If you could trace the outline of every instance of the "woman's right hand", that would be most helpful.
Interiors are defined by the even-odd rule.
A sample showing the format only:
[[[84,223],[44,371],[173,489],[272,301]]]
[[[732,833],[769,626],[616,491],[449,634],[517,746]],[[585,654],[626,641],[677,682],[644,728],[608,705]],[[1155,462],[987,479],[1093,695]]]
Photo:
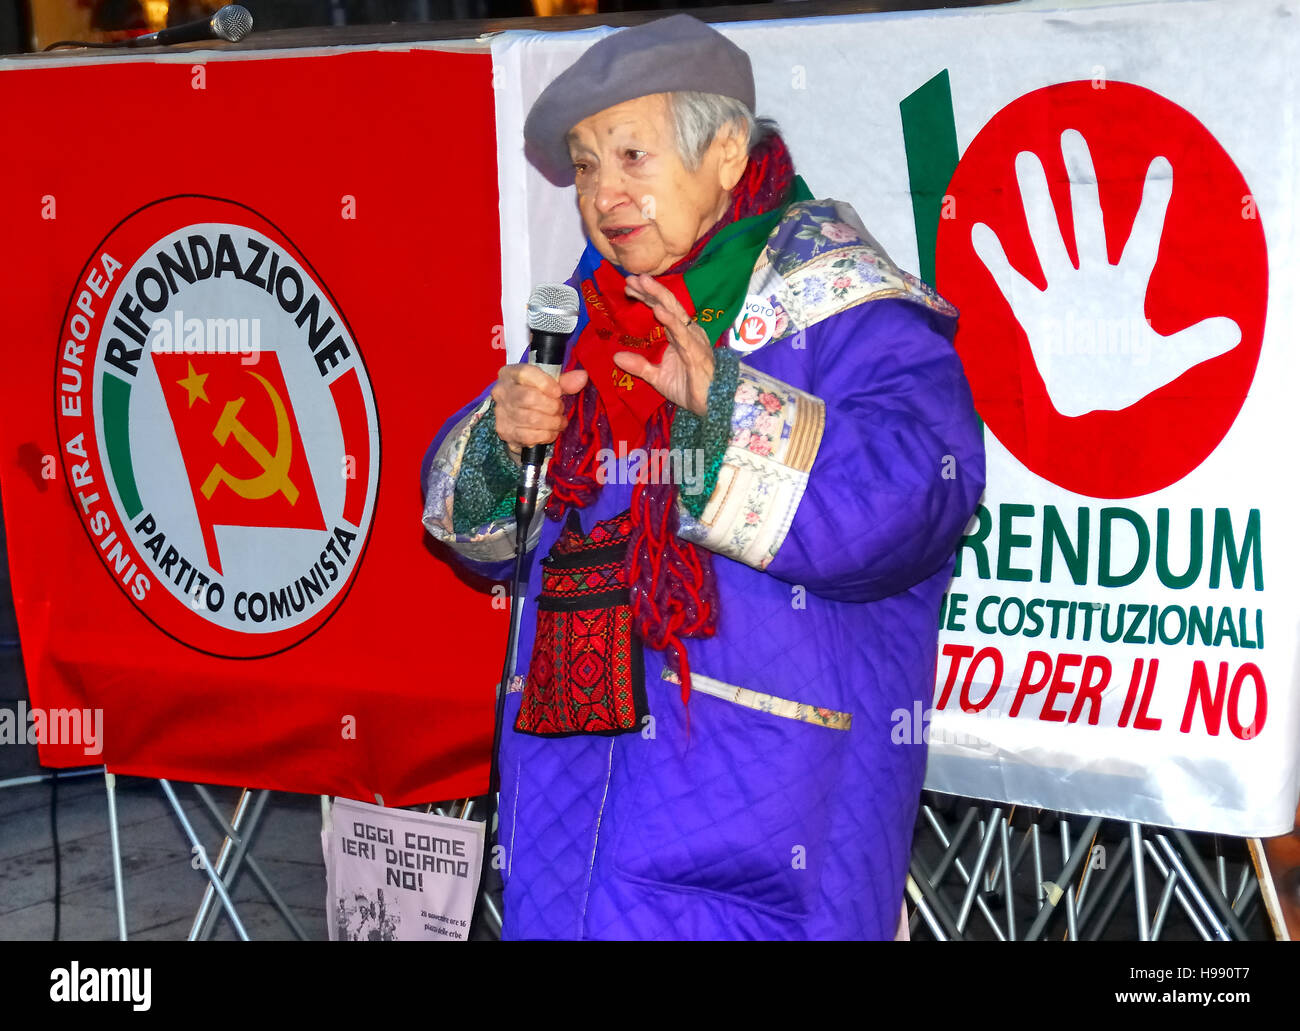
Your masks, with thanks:
[[[558,381],[536,366],[526,362],[504,365],[490,394],[493,399],[497,434],[507,445],[516,462],[521,461],[521,453],[524,447],[554,442],[567,423],[563,415],[564,395],[578,392],[585,386],[588,376],[584,369],[574,369],[563,373]]]

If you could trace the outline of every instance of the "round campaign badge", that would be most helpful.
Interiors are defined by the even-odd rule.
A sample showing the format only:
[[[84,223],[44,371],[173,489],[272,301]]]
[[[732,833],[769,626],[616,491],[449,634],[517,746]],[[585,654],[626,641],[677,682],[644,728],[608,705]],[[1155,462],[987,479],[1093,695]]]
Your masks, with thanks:
[[[745,300],[740,313],[730,331],[729,346],[734,349],[743,352],[753,351],[765,345],[772,337],[777,321],[777,312],[771,303],[765,298],[755,295],[749,295]]]
[[[374,516],[380,461],[379,425],[370,380],[353,332],[334,298],[307,260],[278,228],[244,205],[214,197],[184,196],[155,201],[127,217],[95,248],[73,287],[60,337],[54,389],[61,456],[67,483],[97,561],[142,614],[169,637],[208,654],[237,658],[265,657],[296,645],[322,626],[344,600],[362,561]]]
[[[1215,136],[1189,112],[1150,89],[1122,82],[1055,84],[1021,96],[994,115],[969,144],[949,184],[936,243],[937,290],[962,311],[955,342],[986,427],[1025,467],[1059,486],[1093,498],[1141,497],[1177,482],[1201,464],[1225,437],[1243,406],[1260,357],[1268,295],[1267,251],[1261,213],[1245,178]]]

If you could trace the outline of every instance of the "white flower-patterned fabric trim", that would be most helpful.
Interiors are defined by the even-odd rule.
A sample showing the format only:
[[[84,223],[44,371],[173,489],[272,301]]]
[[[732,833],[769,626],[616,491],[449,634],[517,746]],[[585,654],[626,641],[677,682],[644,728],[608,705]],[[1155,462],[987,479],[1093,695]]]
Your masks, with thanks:
[[[832,729],[847,731],[851,729],[852,714],[820,707],[730,684],[692,671],[691,678],[691,689],[735,704],[782,717],[812,723]],[[681,681],[678,674],[665,667],[661,672],[661,680],[680,685]]]
[[[776,556],[788,532],[803,493],[825,429],[825,402],[816,397],[740,362],[731,437],[720,467],[715,488],[698,521],[678,499],[678,536],[763,571]]]
[[[912,300],[946,316],[957,317],[957,310],[920,279],[899,268],[866,229],[852,206],[840,200],[826,199],[792,203],[755,264],[746,294],[763,301],[774,310],[774,330],[764,347],[776,344],[848,309],[871,300],[894,298]]]
[[[429,533],[469,560],[488,563],[505,561],[515,557],[516,523],[514,518],[493,520],[463,534],[454,532],[453,511],[455,487],[471,432],[491,403],[490,395],[450,430],[435,454],[428,475],[423,523]],[[551,490],[544,480],[550,459],[549,454],[542,468],[536,509],[529,535],[529,548],[536,548],[544,523],[544,507]]]

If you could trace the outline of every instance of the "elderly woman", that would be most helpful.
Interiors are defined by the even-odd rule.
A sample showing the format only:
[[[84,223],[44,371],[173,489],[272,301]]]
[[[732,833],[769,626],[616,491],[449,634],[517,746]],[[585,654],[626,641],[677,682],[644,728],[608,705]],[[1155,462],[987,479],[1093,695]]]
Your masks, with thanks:
[[[954,548],[984,486],[982,439],[961,365],[950,343],[957,312],[881,252],[847,203],[812,198],[773,125],[755,118],[753,76],[746,53],[694,18],[677,15],[602,38],[542,93],[524,126],[528,158],[555,185],[573,185],[588,243],[571,280],[583,305],[558,382],[527,362],[505,366],[494,385],[449,420],[425,456],[426,527],[473,570],[506,579],[515,544],[513,504],[522,447],[555,441],[528,541],[544,559],[532,565],[502,744],[499,840],[503,846],[506,938],[893,938],[897,925],[927,751],[922,740],[897,741],[897,712],[929,707],[936,657],[938,604],[951,573]]]

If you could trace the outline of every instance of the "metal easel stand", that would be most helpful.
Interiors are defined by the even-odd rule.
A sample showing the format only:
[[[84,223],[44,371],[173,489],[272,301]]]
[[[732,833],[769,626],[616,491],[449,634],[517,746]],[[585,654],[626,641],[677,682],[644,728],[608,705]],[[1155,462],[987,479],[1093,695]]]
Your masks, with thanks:
[[[214,870],[193,827],[180,804],[169,781],[165,779],[159,779],[159,783],[191,846],[192,854],[200,859],[200,866],[211,883],[211,888],[215,890],[240,940],[245,941],[249,940],[247,933],[229,896],[225,885],[218,872]]]
[[[1185,936],[1189,931],[1206,940],[1246,940],[1259,899],[1259,882],[1243,839],[1213,839],[1213,871],[1186,831],[1002,805],[927,792],[920,807],[905,890],[914,907],[908,926],[913,937],[922,924],[937,940],[1037,940],[1051,935],[1071,940],[1098,940],[1110,927],[1120,909],[1133,916],[1131,931],[1119,930],[1112,935],[1151,942],[1174,930],[1169,916],[1180,912],[1185,921],[1175,933]],[[1059,860],[1052,862],[1050,836],[1057,838]]]
[[[243,789],[231,822],[226,822],[205,786],[194,784],[195,791],[214,821],[226,836],[219,851],[215,870],[227,890],[232,886],[241,866],[245,863],[269,900],[299,940],[308,940],[308,935],[249,851],[249,843],[260,822],[265,805],[271,793],[268,789],[255,792]],[[209,883],[199,907],[188,940],[209,940],[215,928],[216,913],[212,905],[216,885]],[[240,827],[251,808],[246,829]],[[255,794],[255,799],[250,807],[247,801]]]
[[[187,940],[205,940],[211,937],[215,926],[214,897],[219,900],[238,937],[246,942],[249,938],[228,891],[245,862],[273,905],[300,940],[307,940],[307,934],[249,851],[249,843],[260,821],[270,792],[242,790],[231,821],[225,820],[205,785],[191,785],[224,836],[215,866],[210,860],[191,822],[180,804],[170,781],[159,778],[159,784],[191,847],[208,882]],[[104,770],[110,828],[111,858],[113,871],[119,940],[127,940],[121,843],[116,801],[116,776]],[[250,806],[250,795],[255,797]]]
[[[226,821],[206,786],[193,783],[194,791],[224,836],[215,864],[211,862],[169,781],[160,778],[159,783],[209,882],[198,908],[187,940],[210,940],[219,914],[213,900],[219,901],[240,940],[248,941],[249,937],[228,891],[245,864],[270,902],[299,940],[308,940],[308,935],[251,853],[250,844],[260,823],[270,791],[243,789],[231,819]],[[126,940],[120,845],[115,804],[115,787],[112,773],[107,775],[115,886],[117,898],[120,939]],[[465,799],[442,806],[427,806],[424,810],[468,820],[475,804],[475,799]],[[488,925],[499,937],[502,921],[499,909],[488,892],[483,895]],[[321,796],[323,820],[328,814],[329,796]]]

